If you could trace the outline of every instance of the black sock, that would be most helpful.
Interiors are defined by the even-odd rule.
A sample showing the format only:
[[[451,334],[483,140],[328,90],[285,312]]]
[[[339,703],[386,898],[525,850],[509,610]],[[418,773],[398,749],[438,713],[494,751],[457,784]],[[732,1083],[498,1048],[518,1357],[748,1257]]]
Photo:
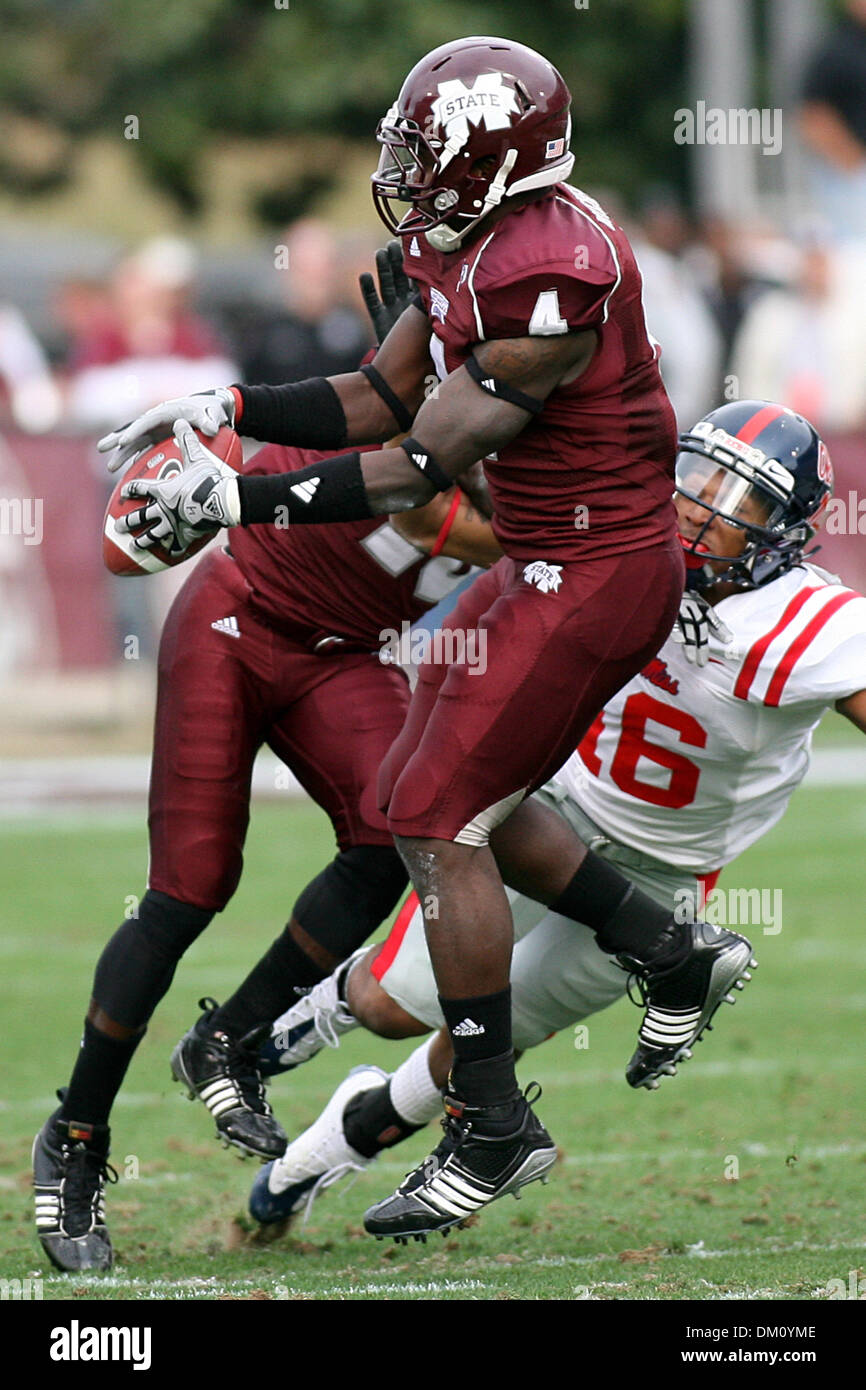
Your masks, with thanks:
[[[394,1146],[425,1126],[409,1125],[391,1103],[390,1082],[363,1092],[349,1102],[344,1112],[343,1127],[346,1140],[355,1151],[370,1159],[383,1150]]]
[[[135,1051],[145,1033],[143,1029],[130,1039],[121,1041],[110,1037],[96,1028],[89,1020],[85,1020],[81,1048],[69,1084],[67,1092],[61,1104],[60,1118],[93,1124],[106,1124],[115,1098],[120,1088]]]
[[[137,917],[124,921],[107,943],[96,966],[92,996],[109,1018],[125,1027],[139,1029],[145,1027],[158,1004],[169,988],[177,965],[185,951],[207,926],[214,915],[213,911],[195,907],[156,891],[148,889],[141,901]]]
[[[616,868],[590,849],[577,871],[558,899],[550,905],[551,910],[585,925],[595,932],[599,947],[607,953],[627,952],[639,957],[652,953],[658,935],[671,921],[672,913],[638,888]]]
[[[240,1037],[265,1021],[275,1020],[296,1002],[300,995],[331,973],[337,964],[352,955],[390,913],[402,893],[408,877],[394,846],[358,845],[342,851],[305,887],[294,906],[292,918],[331,964],[326,967],[318,966],[286,929],[232,997],[218,1011],[216,1018],[223,1031]]]
[[[240,1037],[265,1022],[270,1022],[279,1017],[298,1000],[301,994],[319,982],[329,973],[312,960],[290,934],[288,926],[276,940],[233,995],[217,1011],[212,1022],[231,1036]]]
[[[511,990],[510,986],[503,990],[489,995],[458,999],[446,999],[439,995],[439,1001],[452,1041],[454,1060],[451,1076],[451,1089],[457,1090],[463,1100],[473,1104],[496,1104],[513,1097],[517,1090],[511,1041]],[[473,1079],[471,1096],[463,1090],[463,1083],[471,1075]],[[510,1065],[502,1066],[502,1057],[510,1058]],[[477,1064],[472,1066],[470,1073],[465,1070],[466,1064]]]
[[[514,1069],[515,1060],[513,1050],[499,1056],[471,1061],[456,1059],[453,1063],[446,1093],[446,1112],[448,1108],[448,1096],[454,1097],[470,1106],[499,1106],[511,1104],[519,1100],[520,1096]],[[502,1117],[507,1122],[508,1114]]]

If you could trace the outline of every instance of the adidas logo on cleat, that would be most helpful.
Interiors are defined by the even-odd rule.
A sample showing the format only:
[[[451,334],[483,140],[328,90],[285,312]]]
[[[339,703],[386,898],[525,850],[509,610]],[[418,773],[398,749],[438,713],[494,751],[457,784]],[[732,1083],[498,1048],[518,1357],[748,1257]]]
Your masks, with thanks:
[[[483,1025],[479,1025],[469,1018],[464,1018],[453,1030],[453,1036],[458,1037],[466,1037],[483,1035],[486,1031]]]

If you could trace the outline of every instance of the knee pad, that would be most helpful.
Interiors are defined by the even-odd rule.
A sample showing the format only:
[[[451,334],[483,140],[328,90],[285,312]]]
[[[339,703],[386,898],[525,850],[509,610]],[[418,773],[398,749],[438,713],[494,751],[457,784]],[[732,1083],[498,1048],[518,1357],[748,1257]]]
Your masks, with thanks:
[[[327,951],[342,960],[356,950],[394,909],[408,882],[406,871],[396,850],[389,846],[362,846],[342,851],[304,890],[298,899],[293,914],[306,933]]]
[[[95,971],[93,995],[98,1005],[116,1022],[128,1027],[143,1027],[170,985],[177,963],[188,948],[206,927],[214,915],[212,911],[194,907],[156,891],[148,890],[140,902],[137,916],[123,922],[104,949]]]

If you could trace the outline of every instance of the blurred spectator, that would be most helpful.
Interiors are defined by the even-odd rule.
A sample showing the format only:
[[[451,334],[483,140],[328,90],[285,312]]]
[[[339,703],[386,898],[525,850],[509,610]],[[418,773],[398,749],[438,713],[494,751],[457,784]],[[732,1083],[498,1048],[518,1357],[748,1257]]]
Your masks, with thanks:
[[[846,0],[846,13],[810,61],[803,80],[803,102],[800,121],[802,135],[811,154],[812,191],[833,233],[843,237],[866,237],[866,0]]]
[[[0,393],[12,422],[20,429],[35,433],[47,432],[57,424],[61,407],[61,397],[52,377],[46,356],[23,316],[13,305],[0,305]]]
[[[675,197],[663,192],[654,195],[645,203],[640,223],[632,232],[632,242],[643,280],[643,300],[649,331],[661,346],[660,370],[681,429],[687,427],[718,403],[721,394],[722,346],[721,336],[692,267],[682,254],[690,242],[691,229]]]
[[[96,321],[89,330],[79,331],[68,388],[68,413],[73,423],[88,429],[101,429],[127,419],[161,400],[233,382],[239,378],[239,367],[227,357],[213,329],[191,310],[189,300],[196,267],[194,251],[185,241],[167,237],[154,240],[118,264],[110,283],[108,315],[96,301]],[[80,299],[71,306],[76,313],[81,309]]]
[[[112,330],[113,317],[109,287],[102,279],[71,277],[61,281],[52,297],[54,354],[62,369],[72,370],[82,363],[89,344]]]
[[[747,311],[736,339],[732,363],[740,397],[780,401],[809,418],[822,431],[845,431],[866,425],[866,315],[862,312],[866,287],[866,251],[854,247],[844,250],[812,242],[801,252],[798,274],[790,286],[767,291]]]
[[[735,338],[744,314],[757,297],[771,285],[749,264],[741,228],[719,217],[709,217],[701,226],[699,240],[689,249],[688,258],[712,313],[721,337],[721,357],[723,374],[727,372]]]
[[[354,301],[357,287],[346,287],[336,240],[327,223],[307,217],[293,224],[285,234],[286,269],[276,269],[285,306],[271,315],[244,324],[237,341],[245,379],[251,382],[276,384],[321,375],[331,375],[355,370],[359,360],[372,343],[370,324]],[[369,269],[371,257],[364,259],[364,268]]]

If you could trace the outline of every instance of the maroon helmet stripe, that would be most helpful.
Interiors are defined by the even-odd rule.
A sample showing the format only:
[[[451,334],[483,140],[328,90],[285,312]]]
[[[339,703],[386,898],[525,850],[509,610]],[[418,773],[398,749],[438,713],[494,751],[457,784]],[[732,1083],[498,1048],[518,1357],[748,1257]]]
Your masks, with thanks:
[[[752,442],[765,427],[780,415],[784,413],[784,408],[776,405],[767,405],[750,418],[737,433],[735,437],[748,444]]]

